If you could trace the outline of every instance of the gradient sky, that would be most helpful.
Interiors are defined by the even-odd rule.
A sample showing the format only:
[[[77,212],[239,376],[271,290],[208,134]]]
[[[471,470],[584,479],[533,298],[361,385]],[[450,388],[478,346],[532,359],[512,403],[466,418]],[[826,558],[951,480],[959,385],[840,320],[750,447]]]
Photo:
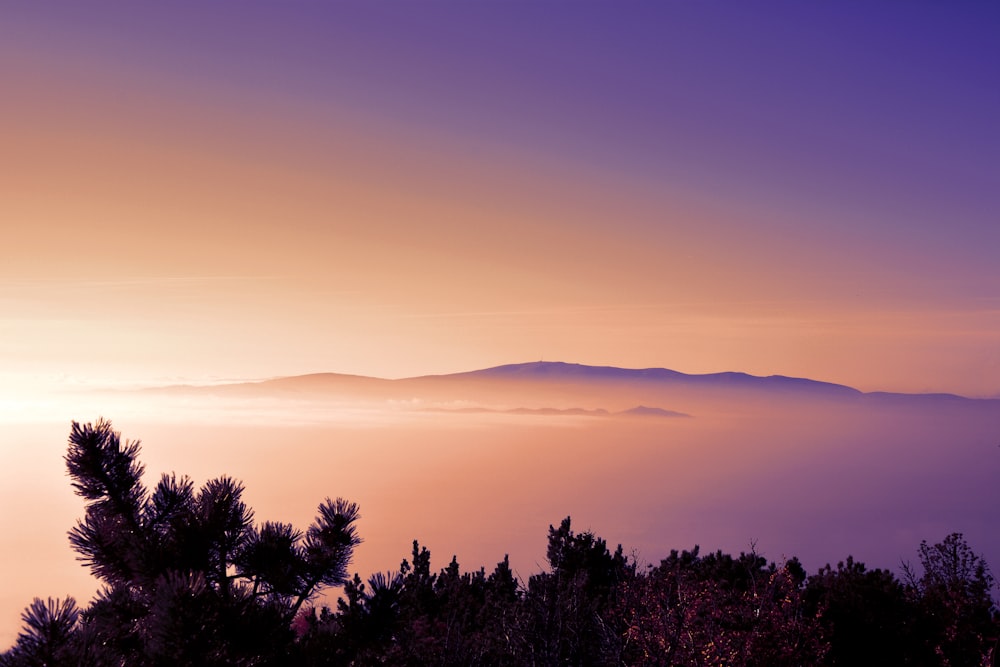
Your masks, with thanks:
[[[727,370],[807,376],[871,390],[948,391],[975,396],[1000,395],[1000,8],[996,3],[427,2],[15,2],[0,8],[0,396],[33,387],[250,378],[330,370],[394,378],[542,359],[703,372]]]

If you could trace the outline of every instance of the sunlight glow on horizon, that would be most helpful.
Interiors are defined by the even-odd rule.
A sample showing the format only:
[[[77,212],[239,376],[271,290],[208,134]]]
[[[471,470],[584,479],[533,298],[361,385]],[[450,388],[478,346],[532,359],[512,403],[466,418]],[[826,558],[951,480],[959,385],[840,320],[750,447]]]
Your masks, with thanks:
[[[125,438],[142,440],[147,483],[172,470],[201,482],[223,474],[242,480],[259,519],[307,524],[322,497],[342,495],[362,505],[364,539],[356,566],[363,576],[397,566],[417,538],[434,552],[434,570],[455,554],[464,567],[491,566],[509,550],[523,577],[544,563],[545,529],[564,517],[655,562],[669,548],[739,549],[758,537],[769,558],[798,555],[813,569],[848,554],[891,568],[922,541],[965,530],[1000,565],[997,402],[873,397],[839,403],[796,392],[761,394],[596,383],[581,386],[344,379],[330,394],[293,382],[272,394],[215,386],[324,372],[395,380],[545,360],[596,366],[807,378],[871,392],[938,393],[1000,399],[1000,182],[999,7],[936,3],[753,3],[471,2],[146,3],[12,0],[0,13],[0,471],[1,567],[18,575],[0,594],[0,652],[15,639],[19,612],[32,596],[90,595],[97,585],[66,545],[66,532],[83,512],[63,462],[69,424],[107,417]],[[638,403],[664,413],[632,417]]]
[[[6,343],[0,358],[59,374],[61,365],[88,358],[88,373],[105,364],[158,375],[262,376],[331,371],[391,377],[457,371],[539,358],[699,372],[730,370],[807,376],[871,390],[948,391],[973,395],[1000,394],[995,311],[984,310],[929,275],[903,274],[893,265],[882,267],[873,249],[843,257],[844,248],[780,234],[783,222],[756,230],[767,211],[697,210],[640,190],[630,200],[598,183],[573,182],[584,170],[542,173],[546,188],[530,184],[516,163],[498,165],[442,151],[422,173],[413,147],[384,145],[375,126],[360,128],[378,148],[357,171],[364,141],[354,140],[341,164],[304,146],[304,132],[293,135],[300,156],[275,154],[290,130],[267,125],[243,147],[231,137],[210,138],[196,125],[179,132],[179,144],[155,140],[149,149],[107,127],[103,146],[88,138],[79,151],[66,154],[69,139],[20,139],[14,154],[36,153],[11,183],[6,218],[22,220],[11,240],[37,252],[13,257],[3,265]],[[64,186],[62,202],[42,200],[34,194],[53,178]],[[375,156],[396,149],[405,167],[379,165]],[[250,163],[224,158],[230,152],[254,156]],[[618,231],[608,223],[624,216],[629,224]],[[960,268],[949,264],[939,270],[960,277]]]

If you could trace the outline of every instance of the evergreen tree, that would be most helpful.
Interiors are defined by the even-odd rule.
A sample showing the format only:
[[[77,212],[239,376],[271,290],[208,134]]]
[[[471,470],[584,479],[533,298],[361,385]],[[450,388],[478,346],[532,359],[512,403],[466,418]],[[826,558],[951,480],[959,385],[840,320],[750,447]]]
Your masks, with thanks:
[[[634,566],[628,563],[619,545],[614,553],[608,550],[606,542],[589,531],[577,534],[571,529],[571,520],[567,516],[558,527],[550,526],[547,553],[550,571],[530,577],[525,597],[525,603],[529,617],[527,643],[531,658],[540,664],[601,665],[618,663],[622,648],[621,640],[626,629],[612,619],[610,611],[619,587],[634,576]]]
[[[827,564],[808,579],[804,595],[805,614],[818,619],[831,648],[824,663],[832,666],[883,667],[924,664],[930,664],[920,648],[921,641],[916,632],[917,610],[907,589],[891,572],[879,569],[868,570],[864,564],[849,557],[834,568]]]
[[[255,527],[252,512],[242,501],[243,485],[229,477],[215,478],[196,491],[190,479],[164,474],[151,494],[143,484],[139,441],[123,442],[108,420],[90,424],[73,423],[65,459],[74,490],[86,501],[85,515],[69,533],[71,546],[104,586],[90,606],[80,612],[73,601],[42,603],[37,599],[24,614],[26,629],[7,658],[9,664],[166,665],[252,665],[285,664],[294,647],[291,623],[299,609],[323,587],[343,584],[354,548],[360,543],[355,524],[359,517],[358,506],[341,499],[322,502],[314,523],[303,533],[286,524],[267,523]]]
[[[548,570],[531,576],[526,587],[515,577],[506,556],[487,577],[485,568],[463,573],[456,556],[441,571],[432,571],[430,550],[416,542],[398,571],[348,579],[347,566],[360,539],[356,534],[357,506],[342,499],[323,501],[313,524],[303,531],[281,522],[256,523],[238,481],[220,476],[197,489],[189,478],[164,474],[151,492],[144,485],[139,442],[124,442],[106,420],[94,424],[73,424],[65,461],[75,490],[86,501],[85,514],[69,533],[72,549],[104,586],[89,606],[79,609],[74,600],[34,600],[21,617],[25,625],[14,647],[0,656],[0,667],[56,665],[104,666],[256,666],[298,664],[308,667],[386,665],[535,667],[628,665],[764,667],[863,665],[949,667],[985,665],[997,635],[997,618],[991,595],[994,581],[984,560],[972,551],[959,533],[919,549],[920,572],[907,565],[901,580],[886,570],[869,570],[851,558],[808,577],[796,558],[777,566],[753,551],[734,557],[722,552],[676,551],[644,572],[592,532],[574,533],[569,517],[548,529]],[[314,610],[308,603],[321,588],[339,585],[345,590],[335,609]]]

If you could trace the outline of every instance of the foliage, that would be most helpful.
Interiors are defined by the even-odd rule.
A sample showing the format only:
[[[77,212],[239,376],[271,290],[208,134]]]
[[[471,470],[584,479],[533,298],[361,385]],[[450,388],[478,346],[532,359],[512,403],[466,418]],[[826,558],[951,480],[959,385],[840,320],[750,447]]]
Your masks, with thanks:
[[[920,633],[928,650],[933,656],[933,662],[926,663],[948,667],[975,664],[980,661],[984,642],[996,639],[995,609],[991,597],[994,581],[986,562],[969,547],[960,533],[952,533],[942,542],[931,546],[922,541],[917,553],[923,573],[919,578],[909,563],[904,568],[904,577],[919,606]]]
[[[834,569],[828,564],[808,579],[804,593],[805,613],[817,618],[830,647],[826,662],[831,665],[882,666],[929,664],[922,649],[916,621],[916,601],[911,592],[891,572],[879,569],[868,570],[865,565],[849,557]]]
[[[629,621],[628,638],[632,648],[632,664],[671,665],[787,665],[818,664],[827,650],[814,618],[803,614],[801,585],[805,574],[795,559],[779,567],[751,551],[736,558],[721,552],[701,556],[697,545],[692,551],[673,552],[647,575],[638,579],[626,605]]]
[[[851,558],[808,577],[796,558],[775,565],[752,550],[735,557],[718,551],[703,556],[699,548],[674,552],[645,572],[591,533],[574,534],[568,519],[549,529],[549,569],[518,583],[505,557],[488,577],[484,570],[462,573],[455,558],[436,574],[431,567],[430,551],[414,542],[412,554],[397,573],[378,574],[365,584],[356,575],[335,610],[313,611],[304,640],[309,665],[632,665],[749,667],[815,665],[980,665],[988,661],[997,631],[985,564],[958,538],[950,537],[941,545],[921,548],[921,561],[927,569],[920,585],[907,584],[885,570],[869,570]],[[962,654],[941,638],[965,639]],[[954,600],[942,603],[941,580]],[[927,554],[965,554],[942,561]]]
[[[297,611],[323,587],[343,584],[354,547],[361,543],[354,526],[359,516],[357,505],[340,499],[322,502],[315,521],[304,534],[285,524],[266,523],[255,527],[251,510],[242,501],[243,485],[228,476],[210,480],[197,491],[189,478],[164,475],[151,493],[143,484],[139,442],[124,442],[108,421],[100,420],[95,424],[73,423],[65,462],[75,490],[86,502],[85,515],[69,533],[70,545],[104,587],[89,607],[78,613],[74,601],[41,603],[37,599],[25,613],[26,630],[5,658],[8,664],[45,664],[242,665],[284,664],[294,640],[290,625]]]
[[[138,442],[123,442],[107,421],[91,425],[73,424],[66,461],[74,489],[86,502],[85,515],[69,533],[78,557],[105,586],[88,606],[79,610],[74,600],[34,600],[21,617],[25,625],[14,647],[0,656],[0,667],[39,665],[240,665],[561,666],[641,665],[691,667],[875,666],[964,667],[988,664],[998,632],[991,571],[959,533],[918,549],[919,567],[905,565],[901,576],[848,559],[808,576],[796,558],[775,565],[752,550],[734,557],[720,551],[703,555],[698,546],[671,554],[643,570],[592,532],[574,533],[569,516],[548,531],[547,569],[521,581],[506,556],[491,570],[463,572],[455,556],[441,571],[432,569],[430,551],[416,541],[397,571],[348,578],[347,569],[357,537],[358,506],[341,499],[322,502],[315,521],[304,531],[280,522],[255,523],[252,511],[242,502],[243,484],[224,476],[196,488],[189,478],[165,474],[151,492],[143,486]],[[320,588],[341,584],[344,592],[334,608],[315,609],[309,602]]]

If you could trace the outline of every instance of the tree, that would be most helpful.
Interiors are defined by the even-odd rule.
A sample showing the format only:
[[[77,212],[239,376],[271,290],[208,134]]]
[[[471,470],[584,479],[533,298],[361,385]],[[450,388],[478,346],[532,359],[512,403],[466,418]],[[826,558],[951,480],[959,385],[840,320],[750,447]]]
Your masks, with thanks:
[[[904,565],[904,580],[918,597],[920,633],[935,656],[935,664],[950,667],[981,664],[997,637],[996,610],[991,596],[994,580],[984,559],[972,551],[961,533],[952,533],[941,542],[932,546],[922,541],[917,554],[924,573],[919,577],[908,563]]]
[[[720,551],[702,556],[696,545],[691,551],[675,551],[631,584],[624,597],[625,609],[629,623],[626,635],[633,663],[664,666],[729,665],[735,667],[819,665],[826,648],[815,621],[802,613],[802,589],[805,573],[795,558],[778,567],[752,550],[735,558]]]
[[[530,576],[524,602],[531,621],[527,634],[528,648],[533,661],[544,664],[602,665],[619,663],[623,648],[621,641],[626,628],[610,613],[619,587],[635,575],[634,564],[628,564],[620,545],[613,553],[608,550],[606,541],[589,531],[577,534],[572,530],[570,517],[566,517],[557,528],[550,525],[547,553],[551,571]]]
[[[86,503],[85,513],[68,534],[78,557],[105,586],[83,610],[72,600],[34,600],[22,616],[25,626],[12,649],[0,655],[0,667],[33,667],[37,665],[234,667],[297,664],[309,667],[380,665],[586,666],[623,665],[777,667],[808,665],[911,665],[947,667],[985,665],[997,635],[997,617],[991,596],[994,580],[986,564],[957,533],[932,546],[923,541],[918,551],[921,572],[906,564],[901,580],[886,570],[869,570],[851,558],[808,577],[795,557],[777,566],[757,553],[677,551],[645,571],[591,532],[574,533],[569,517],[548,529],[548,571],[532,575],[524,587],[505,557],[488,577],[485,568],[462,573],[457,557],[435,573],[429,550],[414,539],[411,557],[397,571],[347,579],[347,567],[357,544],[358,506],[342,499],[323,501],[313,524],[303,531],[283,522],[256,523],[237,480],[220,476],[197,488],[187,476],[163,475],[151,491],[144,486],[139,442],[124,442],[106,420],[94,424],[73,424],[66,461],[73,486]],[[308,603],[322,587],[345,586],[336,608],[317,611]]]
[[[842,665],[881,667],[927,664],[927,656],[922,653],[921,643],[915,627],[916,610],[905,586],[889,571],[880,569],[868,570],[864,564],[849,557],[834,569],[828,564],[808,579],[804,595],[805,615],[817,618],[830,647],[824,663],[837,666]]]
[[[250,665],[285,664],[293,646],[292,621],[299,609],[323,587],[344,584],[354,548],[360,543],[355,524],[359,517],[358,505],[338,498],[321,503],[314,523],[303,533],[284,523],[254,524],[252,511],[242,501],[243,485],[230,477],[213,478],[196,491],[190,478],[163,475],[151,494],[143,484],[139,441],[124,442],[109,422],[102,419],[91,425],[73,422],[65,461],[74,489],[86,502],[85,515],[69,533],[70,542],[78,557],[105,586],[89,607],[78,613],[73,601],[42,603],[37,599],[25,614],[26,629],[9,657],[11,664],[57,664],[32,662],[30,656],[43,651],[74,651],[73,660],[89,664],[200,665]]]
[[[74,600],[70,599],[60,601],[50,598],[46,602],[36,597],[21,615],[25,627],[18,636],[16,646],[5,656],[0,656],[0,665],[50,665],[69,664],[79,653],[79,644],[76,634],[79,616],[79,610]]]

